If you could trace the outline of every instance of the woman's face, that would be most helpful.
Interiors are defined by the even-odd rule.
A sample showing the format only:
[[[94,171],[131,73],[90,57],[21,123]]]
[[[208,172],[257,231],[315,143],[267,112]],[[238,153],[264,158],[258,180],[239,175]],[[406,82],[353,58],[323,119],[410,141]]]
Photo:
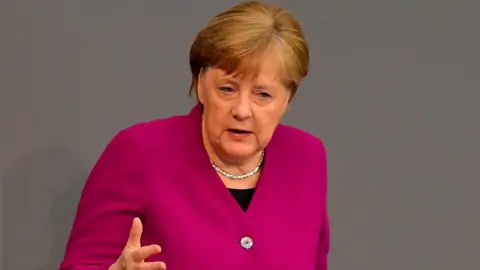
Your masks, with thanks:
[[[198,78],[197,91],[198,99],[203,105],[203,132],[208,144],[216,151],[233,158],[243,158],[251,156],[264,149],[269,142],[279,121],[286,110],[291,92],[282,84],[279,74],[279,67],[272,61],[266,61],[260,67],[256,76],[245,77],[230,75],[220,68],[206,68]]]

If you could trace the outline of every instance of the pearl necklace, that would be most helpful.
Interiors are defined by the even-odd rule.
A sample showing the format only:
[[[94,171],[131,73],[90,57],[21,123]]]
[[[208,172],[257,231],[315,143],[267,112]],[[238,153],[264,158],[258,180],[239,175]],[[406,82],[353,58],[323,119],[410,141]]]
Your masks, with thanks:
[[[257,166],[251,171],[247,173],[239,175],[235,175],[227,172],[223,170],[217,166],[210,160],[211,164],[216,171],[227,178],[234,180],[239,180],[247,178],[257,173],[260,169],[263,162],[264,156],[264,151],[262,151],[261,157],[259,162]]]

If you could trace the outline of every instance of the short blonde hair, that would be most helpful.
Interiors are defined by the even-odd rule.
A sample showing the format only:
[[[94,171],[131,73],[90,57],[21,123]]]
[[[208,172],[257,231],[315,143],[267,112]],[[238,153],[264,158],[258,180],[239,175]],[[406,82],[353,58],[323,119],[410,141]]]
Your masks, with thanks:
[[[190,64],[192,79],[190,95],[196,86],[199,75],[204,68],[217,67],[232,73],[245,75],[254,73],[257,69],[263,58],[265,52],[270,49],[275,48],[282,65],[282,77],[284,84],[291,92],[292,98],[300,83],[308,75],[309,61],[309,48],[301,26],[290,12],[276,5],[263,3],[259,1],[247,1],[231,8],[215,16],[197,35],[190,49]]]

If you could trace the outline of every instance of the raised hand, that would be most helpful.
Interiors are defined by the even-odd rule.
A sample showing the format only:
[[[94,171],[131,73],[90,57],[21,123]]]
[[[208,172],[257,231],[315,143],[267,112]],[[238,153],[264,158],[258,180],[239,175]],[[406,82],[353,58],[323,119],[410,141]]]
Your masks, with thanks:
[[[161,247],[158,245],[141,246],[141,236],[143,231],[143,227],[140,219],[136,217],[133,221],[128,240],[122,253],[115,263],[108,270],[165,270],[166,266],[164,262],[145,262],[145,259],[152,255],[157,254],[161,252]]]

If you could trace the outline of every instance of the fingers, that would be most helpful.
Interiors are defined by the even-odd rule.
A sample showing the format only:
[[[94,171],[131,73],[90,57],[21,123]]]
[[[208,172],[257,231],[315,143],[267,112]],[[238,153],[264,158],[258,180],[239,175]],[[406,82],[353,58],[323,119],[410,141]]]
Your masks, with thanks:
[[[148,245],[150,246],[145,246],[135,250],[131,253],[132,258],[135,262],[139,262],[143,261],[147,258],[155,254],[157,254],[161,252],[161,249],[159,245]]]
[[[126,247],[131,248],[140,248],[141,246],[141,236],[143,231],[143,227],[140,219],[136,217],[133,220],[129,236],[126,246]]]
[[[148,262],[150,263],[145,263],[140,266],[139,269],[142,270],[166,270],[166,266],[164,262]]]
[[[122,265],[128,265],[132,266],[135,265],[135,269],[144,270],[162,270],[166,269],[165,263],[161,262],[151,262],[145,263],[144,260],[153,255],[161,252],[160,246],[158,245],[141,246],[141,238],[143,231],[142,221],[138,218],[134,218],[132,224],[127,242],[124,251],[119,259]]]

